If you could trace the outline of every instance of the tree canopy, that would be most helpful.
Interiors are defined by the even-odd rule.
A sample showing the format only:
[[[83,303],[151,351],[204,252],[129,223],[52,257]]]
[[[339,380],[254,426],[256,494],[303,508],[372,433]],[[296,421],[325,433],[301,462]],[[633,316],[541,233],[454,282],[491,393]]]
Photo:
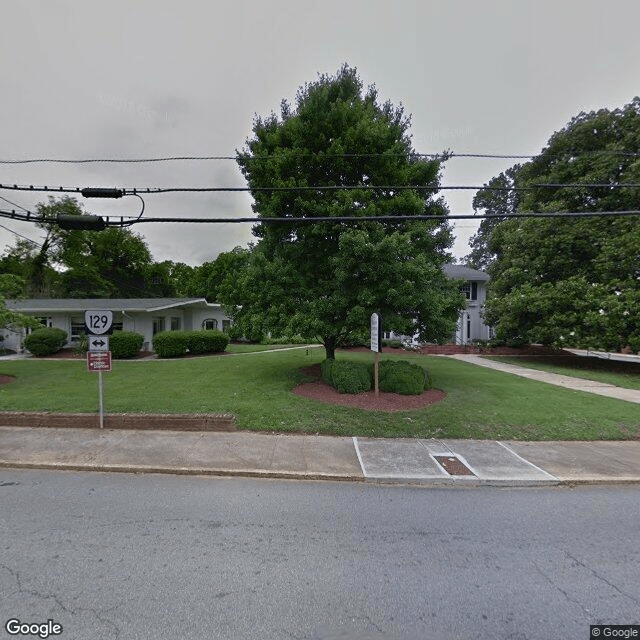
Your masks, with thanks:
[[[47,204],[42,203],[37,206],[37,212],[45,220],[37,225],[46,233],[42,245],[20,240],[0,257],[0,267],[4,273],[9,273],[21,277],[24,281],[23,295],[29,297],[109,298],[154,297],[173,295],[173,289],[167,273],[154,262],[145,241],[139,236],[127,229],[111,228],[101,231],[66,230],[61,228],[54,222],[58,214],[85,216],[82,206],[73,198],[66,197],[61,199],[50,198]]]
[[[617,350],[629,347],[640,351],[640,227],[637,217],[610,217],[523,219],[502,221],[485,227],[476,237],[477,254],[470,255],[476,265],[488,264],[492,280],[486,308],[486,320],[496,325],[498,337],[509,340]],[[486,185],[491,186],[508,179],[512,185],[529,188],[507,198],[485,190],[478,193],[474,202],[488,211],[507,214],[515,211],[576,212],[638,210],[639,187],[618,187],[624,183],[640,183],[640,97],[630,103],[618,109],[579,114],[550,138],[547,146],[534,160],[509,170]],[[543,184],[597,183],[605,187],[544,187]]]
[[[259,240],[234,286],[223,289],[223,303],[242,306],[233,312],[238,326],[283,334],[300,334],[322,340],[328,357],[355,332],[368,329],[371,312],[381,312],[389,330],[412,335],[417,332],[426,340],[437,341],[448,338],[454,333],[458,310],[464,304],[455,284],[447,280],[441,269],[452,241],[450,226],[441,220],[295,223],[296,219],[345,216],[446,215],[446,205],[436,197],[437,188],[424,188],[439,183],[440,163],[423,159],[413,152],[409,132],[410,118],[389,102],[380,105],[375,87],[364,90],[356,70],[344,65],[335,76],[324,75],[298,90],[295,108],[283,100],[279,116],[255,117],[252,136],[236,158],[252,192],[254,212],[262,219],[287,217],[292,223],[258,223],[253,230]]]

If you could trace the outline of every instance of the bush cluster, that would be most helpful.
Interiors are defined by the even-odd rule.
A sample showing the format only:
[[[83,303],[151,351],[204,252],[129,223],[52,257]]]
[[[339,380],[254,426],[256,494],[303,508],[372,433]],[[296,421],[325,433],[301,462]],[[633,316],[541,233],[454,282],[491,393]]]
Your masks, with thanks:
[[[395,393],[403,395],[418,395],[432,386],[431,378],[421,366],[404,361],[382,360],[379,364],[379,391]],[[374,365],[351,361],[327,359],[321,363],[322,375],[323,380],[334,387],[341,393],[359,393],[371,390],[374,386]]]
[[[228,336],[219,330],[198,330],[196,331],[166,331],[158,333],[153,337],[153,348],[156,354],[160,357],[177,357],[182,356],[188,353],[195,354],[200,354],[220,352],[224,351],[229,341]]]
[[[405,361],[400,361],[382,360],[379,365],[379,387],[380,391],[389,392],[405,395],[419,395],[426,389],[431,388],[431,379],[422,367]]]
[[[142,347],[144,339],[143,335],[138,333],[126,331],[115,331],[110,337],[109,342],[109,346],[113,359],[122,359],[135,357]]]
[[[23,343],[24,347],[30,351],[36,357],[50,355],[59,351],[63,348],[67,341],[67,332],[58,328],[43,328],[35,330],[24,339]]]

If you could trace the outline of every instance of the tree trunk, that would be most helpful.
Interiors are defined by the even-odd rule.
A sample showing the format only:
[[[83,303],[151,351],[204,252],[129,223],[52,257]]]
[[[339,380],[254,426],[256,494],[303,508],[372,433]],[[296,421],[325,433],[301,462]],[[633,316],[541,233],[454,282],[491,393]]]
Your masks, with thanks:
[[[323,338],[323,342],[325,349],[327,359],[335,359],[336,337],[334,336],[327,336]]]

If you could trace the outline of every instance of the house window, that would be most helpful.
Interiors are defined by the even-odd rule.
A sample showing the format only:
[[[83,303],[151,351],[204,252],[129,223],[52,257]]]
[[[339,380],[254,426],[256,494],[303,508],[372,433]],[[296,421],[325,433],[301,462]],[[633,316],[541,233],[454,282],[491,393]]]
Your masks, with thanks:
[[[106,333],[110,334],[116,331],[123,331],[123,322],[113,322],[111,326],[109,331]]]
[[[461,288],[462,293],[464,294],[467,300],[473,301],[477,300],[477,282],[466,282]]]
[[[209,318],[204,320],[202,324],[202,328],[206,330],[213,330],[218,328],[218,323],[217,319],[211,318]]]
[[[70,341],[73,342],[78,341],[82,336],[87,334],[86,326],[84,321],[84,317],[80,316],[71,316],[70,321]]]
[[[154,335],[165,330],[165,318],[163,317],[154,317],[153,320],[153,335]]]
[[[52,319],[51,317],[34,317],[35,320],[39,322],[42,326],[47,327],[51,327],[53,326]],[[28,327],[26,329],[26,333],[28,336],[31,332],[35,330],[34,328]]]
[[[231,325],[231,321],[227,319],[222,321],[222,328],[223,332],[227,332],[229,329]]]
[[[171,317],[171,322],[170,326],[172,331],[180,330],[181,326],[181,321],[180,317]]]

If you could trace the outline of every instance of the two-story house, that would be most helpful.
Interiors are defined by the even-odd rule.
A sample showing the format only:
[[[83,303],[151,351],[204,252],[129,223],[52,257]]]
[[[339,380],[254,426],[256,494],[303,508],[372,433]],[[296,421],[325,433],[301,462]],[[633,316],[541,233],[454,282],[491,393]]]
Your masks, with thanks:
[[[453,343],[461,345],[469,344],[476,340],[490,340],[493,336],[493,329],[484,323],[482,313],[487,294],[487,285],[490,279],[486,273],[457,264],[447,264],[442,267],[449,279],[463,280],[462,291],[465,295],[467,300],[466,308],[461,311],[459,316],[455,335],[450,339]],[[384,339],[398,340],[415,345],[420,344],[417,336],[403,336],[397,335],[392,332],[385,332]]]

